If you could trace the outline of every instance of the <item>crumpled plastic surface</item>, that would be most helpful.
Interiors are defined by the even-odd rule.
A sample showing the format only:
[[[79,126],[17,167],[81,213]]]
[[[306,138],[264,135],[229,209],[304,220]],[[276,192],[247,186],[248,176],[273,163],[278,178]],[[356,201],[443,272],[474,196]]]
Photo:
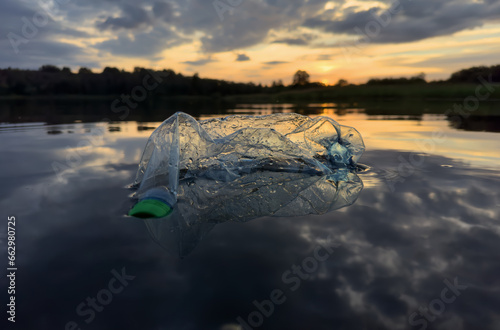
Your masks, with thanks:
[[[364,186],[356,173],[356,164],[364,150],[364,144],[360,134],[353,128],[340,125],[329,117],[310,118],[299,114],[275,114],[263,116],[244,116],[238,115],[198,121],[186,113],[178,112],[163,122],[152,134],[148,141],[141,159],[135,181],[138,196],[149,189],[159,186],[167,187],[177,202],[170,217],[182,218],[188,224],[209,222],[216,223],[232,220],[244,221],[263,216],[289,216],[324,213],[353,203]]]

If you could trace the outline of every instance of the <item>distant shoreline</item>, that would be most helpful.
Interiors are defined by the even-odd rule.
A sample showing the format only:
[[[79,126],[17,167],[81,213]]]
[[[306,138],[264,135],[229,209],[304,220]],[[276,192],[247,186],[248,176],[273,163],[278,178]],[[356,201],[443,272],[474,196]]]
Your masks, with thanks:
[[[373,100],[388,101],[392,99],[404,100],[441,101],[463,101],[464,98],[475,95],[478,84],[433,84],[411,85],[383,85],[379,86],[361,85],[352,85],[340,87],[336,86],[330,86],[318,88],[288,91],[270,94],[263,93],[257,94],[237,95],[223,97],[227,101],[246,102],[252,99],[272,103],[277,100],[280,102],[296,102],[305,101],[309,102],[328,101],[348,101]],[[500,102],[500,84],[496,84],[494,92],[488,97],[487,101]]]
[[[242,94],[224,96],[217,93],[212,95],[175,95],[153,94],[148,98],[157,99],[168,99],[180,101],[204,101],[216,100],[234,103],[275,103],[298,102],[314,102],[372,100],[389,101],[393,99],[403,100],[408,99],[427,101],[461,101],[470,96],[474,96],[479,85],[470,83],[442,84],[434,84],[430,83],[418,85],[389,85],[373,86],[365,85],[331,86],[307,89],[290,90],[272,93]],[[73,94],[54,94],[50,95],[0,95],[0,101],[29,100],[80,100],[111,101],[120,96],[116,94],[99,95]],[[494,90],[487,99],[481,102],[500,102],[500,84],[493,84]]]

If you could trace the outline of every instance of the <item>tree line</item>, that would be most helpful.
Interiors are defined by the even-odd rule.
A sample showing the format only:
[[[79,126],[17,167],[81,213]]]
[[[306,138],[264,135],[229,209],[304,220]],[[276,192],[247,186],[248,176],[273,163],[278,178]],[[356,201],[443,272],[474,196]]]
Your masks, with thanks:
[[[310,75],[305,71],[299,70],[294,74],[290,85],[285,85],[281,80],[275,81],[270,85],[255,84],[251,82],[245,83],[240,83],[217,79],[201,78],[197,73],[191,76],[186,76],[170,69],[154,70],[138,67],[131,72],[108,66],[98,73],[94,73],[91,69],[83,67],[75,73],[68,67],[59,68],[53,65],[44,65],[37,70],[11,69],[13,68],[0,69],[0,95],[114,95],[131,91],[136,87],[144,84],[144,78],[149,75],[153,75],[157,81],[162,81],[150,92],[160,95],[187,95],[218,96],[280,92],[288,90],[308,88],[320,88],[325,86],[324,84],[310,81]],[[492,77],[491,81],[500,82],[500,65],[490,66],[479,66],[461,70],[452,74],[448,80],[430,83],[473,83],[478,81],[478,77]],[[413,77],[371,79],[363,85],[369,86],[378,85],[401,85],[428,84],[423,73]],[[340,79],[335,86],[340,87],[351,85],[344,79]]]
[[[160,70],[153,70],[137,67],[131,72],[126,71],[111,67],[107,67],[99,73],[95,73],[87,68],[80,68],[78,72],[74,74],[67,66],[61,69],[52,65],[44,65],[37,70],[5,69],[0,69],[0,95],[59,95],[63,94],[100,95],[112,95],[131,91],[134,87],[143,85],[145,77],[149,75],[154,75],[157,81],[162,81],[152,92],[167,95],[213,95],[219,93],[230,94],[237,94],[258,93],[262,92],[263,86],[252,83],[238,83],[221,80],[201,78],[196,74],[188,77],[169,69]]]

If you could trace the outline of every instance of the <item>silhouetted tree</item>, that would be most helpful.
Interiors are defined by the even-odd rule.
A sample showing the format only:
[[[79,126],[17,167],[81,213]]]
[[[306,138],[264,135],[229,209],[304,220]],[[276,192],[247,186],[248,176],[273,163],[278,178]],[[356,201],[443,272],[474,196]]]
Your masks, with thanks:
[[[490,67],[482,66],[474,67],[466,69],[461,70],[452,74],[449,80],[451,82],[464,82],[477,83],[479,78],[481,77],[484,79],[488,80],[491,74],[492,81],[496,82],[500,82],[500,65],[496,65]]]
[[[61,71],[57,66],[51,65],[44,65],[39,68],[40,73],[41,72],[52,73],[57,73]]]
[[[117,75],[121,73],[119,69],[115,67],[105,67],[102,72],[104,74],[110,74]]]
[[[299,70],[294,74],[293,79],[293,85],[296,86],[304,86],[308,84],[309,84],[310,75],[305,71],[301,70]]]
[[[423,72],[421,72],[421,73],[415,76],[414,78],[419,79],[425,81],[426,79],[426,74]]]
[[[78,72],[78,74],[92,74],[92,73],[91,69],[85,67],[81,67]]]
[[[336,85],[334,86],[343,87],[344,87],[348,85],[348,81],[344,79],[339,79]]]
[[[413,77],[408,78],[404,77],[396,78],[381,78],[383,79],[377,78],[371,79],[365,84],[368,85],[406,85],[419,84],[423,84],[427,83],[425,79],[425,73],[421,73]]]

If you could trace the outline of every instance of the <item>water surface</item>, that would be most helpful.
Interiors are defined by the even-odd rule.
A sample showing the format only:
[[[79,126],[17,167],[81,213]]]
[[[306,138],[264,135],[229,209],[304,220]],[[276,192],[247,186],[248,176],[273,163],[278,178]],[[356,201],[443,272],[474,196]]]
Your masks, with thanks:
[[[333,104],[274,104],[250,105],[240,104],[229,109],[208,106],[201,111],[191,111],[198,119],[228,114],[261,114],[291,112],[329,116],[343,124],[357,128],[364,138],[367,150],[360,161],[369,168],[359,174],[365,186],[355,205],[322,215],[285,218],[262,218],[243,223],[226,222],[213,227],[188,256],[181,258],[157,245],[149,234],[144,221],[124,216],[130,206],[130,188],[144,145],[152,130],[174,111],[191,109],[155,109],[151,115],[136,113],[126,121],[105,121],[101,111],[88,116],[64,107],[48,107],[48,114],[29,107],[20,111],[18,117],[14,106],[0,125],[0,171],[1,175],[0,208],[5,217],[13,214],[17,220],[17,329],[62,329],[73,321],[82,329],[238,329],[238,325],[260,329],[498,329],[500,325],[500,222],[500,152],[499,117],[471,116],[458,121],[443,115],[438,105],[431,111],[413,109],[405,114],[394,114],[390,105],[374,107]],[[133,278],[108,301],[102,289],[109,289],[110,280],[123,270]],[[107,303],[92,309],[86,300],[97,295]],[[279,303],[268,304],[281,291]],[[5,229],[3,225],[1,242],[5,246]],[[329,257],[318,262],[317,255]],[[1,256],[5,261],[7,256],[2,248]]]

